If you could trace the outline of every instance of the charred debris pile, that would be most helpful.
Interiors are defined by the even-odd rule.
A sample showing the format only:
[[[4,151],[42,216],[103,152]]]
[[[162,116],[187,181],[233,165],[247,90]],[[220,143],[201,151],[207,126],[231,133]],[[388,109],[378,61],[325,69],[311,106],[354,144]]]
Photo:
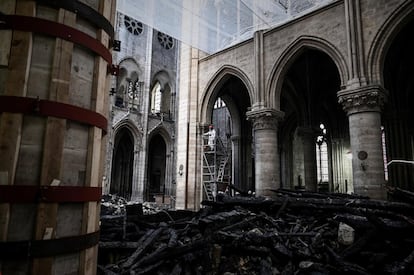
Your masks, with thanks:
[[[220,196],[216,202],[204,201],[202,209],[197,212],[160,210],[150,214],[145,214],[142,205],[127,205],[124,210],[114,214],[103,209],[101,220],[101,237],[99,252],[98,274],[289,274],[414,274],[414,194],[400,189],[392,189],[389,194],[393,201],[378,201],[359,196],[339,194],[314,193],[301,191],[279,190],[275,191],[276,197],[271,199],[248,197],[236,197]]]

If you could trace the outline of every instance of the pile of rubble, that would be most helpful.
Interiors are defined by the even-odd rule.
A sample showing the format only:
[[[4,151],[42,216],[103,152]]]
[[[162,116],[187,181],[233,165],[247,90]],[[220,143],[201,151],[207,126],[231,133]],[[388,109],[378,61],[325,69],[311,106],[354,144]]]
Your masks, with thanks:
[[[276,190],[277,197],[270,199],[247,197],[232,197],[222,196],[215,202],[207,201],[203,202],[204,208],[197,213],[182,211],[162,211],[152,215],[144,215],[136,204],[133,209],[127,209],[125,215],[102,219],[98,274],[276,274],[414,274],[414,197],[411,193],[393,189],[393,198],[404,198],[405,202],[377,201],[364,197],[339,194],[327,194],[282,190]]]

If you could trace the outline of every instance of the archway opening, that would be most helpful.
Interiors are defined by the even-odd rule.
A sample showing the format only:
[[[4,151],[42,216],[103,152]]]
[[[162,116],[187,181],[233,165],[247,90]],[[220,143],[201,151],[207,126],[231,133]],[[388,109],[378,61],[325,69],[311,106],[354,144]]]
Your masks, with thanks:
[[[349,155],[350,149],[348,120],[337,99],[337,93],[340,89],[340,78],[338,70],[332,59],[324,52],[314,49],[307,48],[302,50],[295,58],[288,69],[283,80],[280,107],[285,114],[285,118],[279,125],[279,143],[281,166],[281,186],[285,188],[300,189],[305,189],[313,191],[352,192],[352,164]]]
[[[383,130],[383,135],[386,151],[384,156],[387,175],[388,185],[414,191],[414,110],[413,106],[414,100],[414,54],[413,50],[414,46],[414,39],[412,32],[414,25],[414,21],[412,18],[398,33],[393,40],[386,55],[383,69],[384,83],[385,87],[389,94],[387,102],[385,106],[382,118]]]
[[[131,133],[128,129],[124,127],[118,131],[115,138],[113,155],[112,164],[112,171],[110,189],[110,193],[120,196],[127,199],[131,199],[132,187],[133,168],[134,160],[134,141],[133,137]]]
[[[242,192],[254,191],[255,186],[254,179],[254,166],[252,146],[252,128],[250,123],[246,118],[246,113],[251,105],[249,94],[247,89],[243,82],[236,76],[228,74],[223,77],[210,101],[210,121],[214,124],[217,134],[226,150],[227,158],[227,168],[225,172],[224,177],[219,179],[230,184],[236,188],[232,191],[238,190]],[[222,160],[217,160],[217,166],[226,162]]]
[[[166,174],[166,144],[163,138],[160,134],[156,134],[156,135],[152,137],[149,143],[148,160],[148,182],[146,190],[146,201],[153,202],[157,201],[162,202],[166,193],[166,184],[165,180]]]

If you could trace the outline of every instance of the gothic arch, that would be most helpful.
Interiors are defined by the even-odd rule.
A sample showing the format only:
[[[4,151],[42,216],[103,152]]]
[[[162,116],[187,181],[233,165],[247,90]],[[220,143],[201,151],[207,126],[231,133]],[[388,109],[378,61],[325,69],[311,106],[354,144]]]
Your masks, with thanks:
[[[207,85],[206,89],[203,93],[201,108],[201,117],[202,123],[207,124],[211,123],[210,118],[207,114],[211,114],[216,97],[221,85],[223,85],[230,76],[234,76],[241,80],[247,90],[249,96],[250,102],[255,102],[254,99],[253,86],[247,75],[243,71],[233,66],[229,65],[225,65],[216,72]]]
[[[243,71],[235,67],[229,65],[225,65],[218,70],[211,79],[206,87],[201,99],[201,108],[200,119],[201,125],[206,125],[212,123],[215,112],[214,106],[217,99],[220,97],[225,104],[230,116],[229,125],[230,130],[228,134],[220,137],[225,140],[225,145],[231,148],[227,151],[228,157],[232,159],[230,169],[232,176],[232,182],[241,190],[245,191],[254,189],[254,164],[252,156],[252,131],[250,122],[246,118],[246,114],[251,106],[254,99],[254,90],[249,78]],[[226,129],[219,124],[219,130]]]
[[[170,75],[166,71],[162,70],[154,74],[151,81],[151,87],[152,87],[157,83],[155,82],[159,82],[162,88],[163,90],[167,84],[172,87],[173,89]]]
[[[126,73],[124,77],[135,77],[142,78],[143,72],[141,68],[135,59],[131,57],[127,57],[119,61],[120,70],[125,70]]]
[[[165,71],[163,70],[156,73],[153,77],[151,81],[150,98],[150,108],[151,112],[156,113],[160,112],[171,115],[173,108],[172,104],[173,104],[175,92],[174,87],[174,83],[171,79],[170,75]],[[155,106],[155,101],[156,95],[153,93],[156,93],[155,89],[158,84],[160,102],[157,108]]]
[[[368,53],[368,75],[370,83],[375,84],[379,84],[383,86],[384,82],[383,73],[384,61],[387,54],[389,48],[395,37],[399,32],[408,22],[414,18],[414,1],[407,1],[402,4],[396,9],[393,12],[382,25],[377,33],[374,38]]]
[[[136,126],[134,122],[129,119],[125,119],[117,123],[113,126],[113,137],[115,137],[119,131],[123,128],[127,128],[131,133],[134,139],[134,143],[136,144],[136,147],[141,145],[142,137],[142,129],[140,129]]]
[[[142,81],[143,75],[142,69],[136,61],[136,60],[130,57],[122,59],[119,63],[119,72],[116,78],[116,96],[115,105],[119,107],[133,107],[135,102],[138,98],[133,99],[131,98],[136,97],[136,93],[134,96],[134,90],[137,89],[138,82]]]
[[[344,86],[349,77],[349,73],[347,68],[347,64],[341,52],[333,45],[329,42],[321,38],[309,36],[301,36],[288,46],[274,65],[266,85],[266,93],[267,97],[266,102],[270,102],[268,107],[279,109],[281,91],[285,73],[289,70],[290,66],[303,51],[307,49],[313,49],[321,51],[328,55],[334,62],[338,70],[340,76],[341,86]]]
[[[122,197],[126,199],[130,199],[132,194],[133,183],[134,167],[135,152],[136,140],[135,142],[132,132],[128,128],[124,126],[119,128],[114,136],[113,141],[113,146],[111,169],[110,192],[111,194],[115,194]]]
[[[166,143],[167,148],[167,152],[170,152],[172,149],[172,139],[170,133],[160,124],[161,125],[157,127],[148,134],[148,141],[150,141],[152,137],[156,136],[154,135],[159,135],[163,138],[165,143]]]
[[[146,172],[147,178],[144,190],[144,199],[150,201],[156,200],[162,197],[162,202],[164,202],[165,198],[173,194],[173,181],[174,181],[172,173],[173,169],[173,157],[172,150],[173,142],[171,137],[167,130],[161,125],[149,133],[148,138],[147,167]]]

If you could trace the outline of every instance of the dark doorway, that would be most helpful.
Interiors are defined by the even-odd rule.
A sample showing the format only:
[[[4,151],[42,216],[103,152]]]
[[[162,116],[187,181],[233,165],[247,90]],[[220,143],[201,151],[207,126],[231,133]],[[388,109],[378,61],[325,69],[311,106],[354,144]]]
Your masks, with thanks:
[[[148,174],[148,184],[146,190],[146,201],[154,201],[158,198],[162,199],[165,194],[165,181],[166,159],[166,143],[161,135],[157,134],[151,138],[149,145]]]
[[[112,166],[112,172],[110,188],[110,193],[120,196],[127,199],[130,199],[132,190],[133,164],[134,162],[134,143],[133,138],[130,132],[127,128],[121,128],[116,135],[114,145],[113,157]]]

